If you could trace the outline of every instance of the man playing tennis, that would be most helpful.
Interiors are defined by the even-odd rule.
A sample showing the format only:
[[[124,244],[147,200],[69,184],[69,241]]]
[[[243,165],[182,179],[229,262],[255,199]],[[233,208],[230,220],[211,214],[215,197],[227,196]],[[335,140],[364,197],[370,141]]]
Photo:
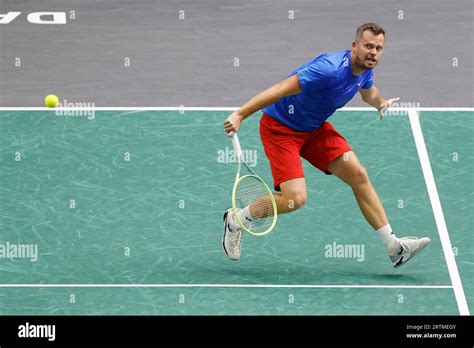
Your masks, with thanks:
[[[238,131],[243,120],[259,110],[264,111],[260,123],[260,137],[271,167],[275,190],[280,192],[274,193],[278,214],[293,212],[304,204],[307,198],[305,180],[301,157],[326,174],[333,174],[351,187],[362,213],[387,249],[388,254],[395,268],[404,264],[428,245],[431,239],[410,237],[397,238],[391,228],[380,200],[369,179],[367,171],[361,164],[347,141],[327,120],[337,109],[343,107],[359,91],[364,102],[376,108],[382,118],[385,112],[398,98],[385,100],[373,84],[373,70],[377,65],[383,54],[385,31],[379,26],[373,23],[365,23],[356,30],[356,38],[350,50],[326,53],[305,64],[292,73],[290,77],[255,96],[228,117],[223,124],[227,134]],[[238,260],[241,254],[242,238],[242,231],[232,215],[232,209],[228,209],[224,215],[224,231],[223,244],[224,250],[231,260]],[[251,204],[238,212],[241,221],[252,221],[263,216],[252,216],[251,212],[255,212]]]

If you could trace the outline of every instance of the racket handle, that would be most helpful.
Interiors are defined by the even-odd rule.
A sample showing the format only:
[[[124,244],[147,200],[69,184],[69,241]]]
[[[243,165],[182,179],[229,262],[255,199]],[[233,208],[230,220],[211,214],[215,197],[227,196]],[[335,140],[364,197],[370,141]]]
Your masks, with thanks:
[[[243,158],[242,151],[240,145],[239,139],[236,132],[231,132],[230,134],[234,149],[235,152],[239,161],[240,162],[241,162]]]

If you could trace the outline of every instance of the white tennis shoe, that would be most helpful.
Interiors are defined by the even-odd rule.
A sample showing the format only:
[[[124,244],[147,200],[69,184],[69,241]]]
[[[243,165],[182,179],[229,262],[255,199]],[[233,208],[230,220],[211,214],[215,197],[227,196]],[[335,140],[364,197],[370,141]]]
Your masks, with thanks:
[[[397,240],[398,244],[397,247],[398,251],[392,256],[390,258],[393,264],[394,268],[397,268],[404,264],[425,248],[430,242],[430,238],[425,237],[421,238],[413,237],[404,237]]]
[[[222,239],[222,243],[224,251],[230,259],[236,261],[240,259],[241,253],[242,244],[243,236],[241,228],[234,222],[232,208],[230,208],[225,211],[223,218],[224,224],[224,234]]]

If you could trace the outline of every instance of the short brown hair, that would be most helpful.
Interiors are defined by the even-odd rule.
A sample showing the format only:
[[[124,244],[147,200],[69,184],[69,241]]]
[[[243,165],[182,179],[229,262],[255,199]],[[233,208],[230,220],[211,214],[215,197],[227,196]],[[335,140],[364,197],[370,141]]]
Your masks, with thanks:
[[[376,35],[383,34],[385,37],[385,32],[383,28],[378,25],[374,23],[365,23],[363,24],[357,28],[356,35],[356,41],[360,39],[364,31],[369,30],[374,34]]]

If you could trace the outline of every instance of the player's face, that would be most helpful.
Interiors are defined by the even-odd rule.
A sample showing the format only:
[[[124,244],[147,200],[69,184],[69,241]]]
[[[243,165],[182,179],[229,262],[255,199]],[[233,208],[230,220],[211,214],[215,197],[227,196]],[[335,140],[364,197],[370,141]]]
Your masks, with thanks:
[[[355,61],[359,68],[364,70],[371,69],[375,68],[381,58],[383,54],[384,38],[384,34],[375,35],[369,30],[367,30],[362,33],[361,38],[357,41],[353,43],[353,49],[356,57]]]

